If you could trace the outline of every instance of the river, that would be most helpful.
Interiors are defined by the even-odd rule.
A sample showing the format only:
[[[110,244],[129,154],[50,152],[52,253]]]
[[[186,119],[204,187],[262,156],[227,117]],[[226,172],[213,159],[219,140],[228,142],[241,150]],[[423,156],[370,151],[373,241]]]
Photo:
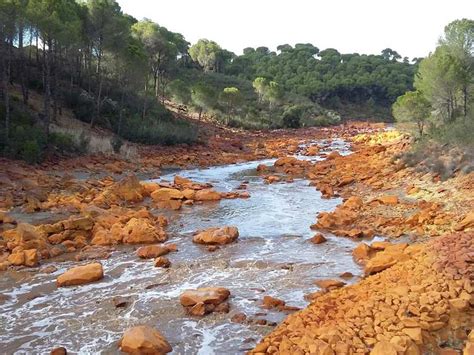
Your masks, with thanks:
[[[200,169],[184,170],[163,175],[160,180],[171,180],[176,173],[196,181],[213,183],[215,189],[222,191],[234,190],[243,182],[247,182],[250,199],[235,199],[186,207],[177,212],[168,211],[170,242],[177,243],[179,251],[168,255],[172,265],[170,269],[155,268],[152,261],[139,260],[131,247],[120,246],[109,259],[102,261],[106,276],[102,281],[78,287],[56,288],[55,281],[57,276],[76,263],[72,262],[53,263],[58,269],[55,273],[47,274],[27,269],[2,274],[0,286],[0,353],[48,353],[53,347],[64,346],[71,353],[118,353],[117,343],[124,331],[131,326],[142,324],[154,325],[169,341],[175,354],[241,354],[253,347],[260,338],[272,330],[273,326],[231,323],[230,318],[236,313],[244,313],[253,319],[265,319],[269,323],[282,321],[287,314],[260,308],[263,296],[268,295],[285,300],[289,306],[305,307],[304,295],[318,290],[314,283],[317,279],[335,278],[348,270],[358,276],[360,269],[351,258],[354,241],[327,234],[328,243],[314,245],[306,240],[315,234],[308,227],[316,221],[317,212],[333,210],[342,200],[338,199],[322,199],[320,193],[305,180],[297,179],[292,183],[265,184],[256,171],[257,164],[273,164],[273,159]],[[202,318],[188,317],[179,303],[179,294],[186,289],[207,286],[223,286],[231,291],[230,314],[212,314]],[[211,253],[204,247],[192,243],[192,233],[198,229],[235,224],[241,233],[238,242]],[[336,149],[345,154],[349,154],[348,145],[338,139],[328,144],[327,151]],[[128,298],[130,305],[124,308],[115,308],[112,299],[118,296]],[[299,157],[307,159],[322,159],[318,157]]]

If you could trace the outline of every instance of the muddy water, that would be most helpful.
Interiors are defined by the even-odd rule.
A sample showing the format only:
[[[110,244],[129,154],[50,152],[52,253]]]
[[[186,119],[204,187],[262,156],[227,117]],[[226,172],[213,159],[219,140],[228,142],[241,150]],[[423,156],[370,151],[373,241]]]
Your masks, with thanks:
[[[223,191],[234,190],[242,181],[247,181],[251,199],[227,200],[188,207],[179,212],[169,212],[171,241],[178,244],[179,252],[168,255],[173,265],[167,270],[153,267],[152,261],[140,261],[134,256],[133,249],[124,247],[114,252],[111,258],[103,262],[106,276],[102,281],[85,286],[56,289],[55,278],[73,263],[57,263],[58,271],[50,275],[27,271],[4,274],[0,282],[0,353],[48,353],[53,347],[64,346],[72,353],[117,353],[117,342],[124,330],[131,326],[145,324],[156,326],[170,342],[176,354],[240,354],[251,348],[263,336],[272,330],[272,326],[237,324],[229,321],[233,314],[242,312],[254,319],[265,319],[270,322],[280,322],[287,314],[264,310],[260,306],[263,295],[269,295],[284,299],[288,305],[302,307],[307,304],[303,296],[318,289],[313,282],[319,278],[335,278],[344,271],[360,272],[351,257],[353,241],[328,235],[328,243],[315,246],[306,240],[313,235],[309,228],[318,212],[333,210],[340,199],[322,200],[319,192],[302,179],[291,183],[264,184],[254,170],[261,161],[197,170],[182,171],[178,173],[197,181],[211,182],[216,189]],[[200,319],[186,316],[178,300],[182,290],[205,286],[222,286],[231,289],[231,312],[227,314],[213,314]],[[192,232],[203,227],[234,225],[240,229],[239,241],[212,253],[190,241]],[[111,299],[118,296],[127,298],[130,304],[124,308],[115,308]],[[341,141],[335,141],[329,149],[343,150],[347,148]],[[161,178],[171,180],[174,174]]]

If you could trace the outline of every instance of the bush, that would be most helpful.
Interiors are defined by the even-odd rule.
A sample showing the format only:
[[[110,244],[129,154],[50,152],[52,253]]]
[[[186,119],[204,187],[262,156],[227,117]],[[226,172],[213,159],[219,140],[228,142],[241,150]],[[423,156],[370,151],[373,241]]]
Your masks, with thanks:
[[[113,149],[114,153],[119,154],[120,152],[120,150],[124,142],[123,141],[119,136],[114,136],[111,140],[111,145]]]
[[[20,158],[28,163],[32,164],[36,164],[40,162],[42,158],[41,153],[42,150],[36,140],[29,140],[21,144],[21,148],[19,152],[19,156]]]
[[[303,106],[298,105],[294,105],[287,108],[283,113],[282,119],[284,127],[289,128],[297,128],[301,127],[301,119],[305,109]]]
[[[150,145],[158,144],[171,145],[185,143],[194,143],[197,139],[197,128],[193,125],[183,120],[161,121],[144,120],[140,118],[130,118],[125,121],[121,136],[130,141]]]
[[[50,145],[54,146],[60,153],[71,153],[76,152],[79,150],[77,145],[72,135],[61,133],[55,132],[50,134],[49,141]]]

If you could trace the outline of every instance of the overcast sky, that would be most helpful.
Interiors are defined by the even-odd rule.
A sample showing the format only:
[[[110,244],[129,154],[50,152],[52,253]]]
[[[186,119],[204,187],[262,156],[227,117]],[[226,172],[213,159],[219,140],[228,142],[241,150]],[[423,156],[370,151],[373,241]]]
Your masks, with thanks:
[[[474,19],[474,0],[323,0],[229,0],[118,0],[124,11],[139,19],[149,18],[172,31],[182,33],[189,42],[194,43],[201,38],[207,38],[215,41],[224,48],[240,54],[245,47],[267,46],[274,51],[279,44],[311,43],[321,49],[332,47],[344,53],[352,52],[378,54],[383,49],[389,47],[410,58],[425,56],[433,49],[446,24],[455,19],[466,18]]]

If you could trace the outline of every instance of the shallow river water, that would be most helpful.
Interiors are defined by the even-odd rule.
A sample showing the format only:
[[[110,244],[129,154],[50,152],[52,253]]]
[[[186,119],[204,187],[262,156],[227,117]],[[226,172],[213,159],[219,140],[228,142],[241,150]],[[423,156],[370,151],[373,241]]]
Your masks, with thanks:
[[[260,307],[263,296],[268,295],[283,299],[291,306],[305,307],[304,295],[319,290],[313,283],[318,278],[337,278],[342,272],[349,271],[357,275],[361,272],[350,256],[355,243],[350,240],[327,235],[328,243],[314,245],[306,240],[314,234],[308,227],[316,221],[317,212],[332,210],[340,203],[340,199],[321,200],[321,194],[304,180],[266,185],[256,172],[256,166],[262,162],[272,164],[273,159],[202,169],[179,171],[179,175],[199,181],[212,183],[217,190],[226,191],[235,190],[240,183],[247,181],[251,198],[230,200],[187,207],[178,212],[168,212],[170,241],[177,244],[179,251],[168,255],[172,265],[170,269],[155,268],[152,261],[139,261],[130,247],[121,247],[103,262],[106,277],[100,282],[73,288],[55,288],[55,278],[75,263],[55,263],[59,270],[50,275],[27,271],[6,273],[0,280],[0,353],[48,353],[53,347],[64,346],[71,353],[118,353],[117,343],[124,331],[134,325],[149,324],[159,329],[172,345],[174,354],[241,354],[253,347],[261,337],[271,331],[274,327],[233,323],[229,320],[233,314],[242,312],[255,319],[265,319],[271,322],[280,322],[287,314],[265,310]],[[223,286],[231,290],[230,314],[212,314],[202,318],[188,317],[179,303],[179,294],[186,289],[207,286]],[[241,233],[238,242],[211,253],[203,247],[192,243],[192,232],[203,228],[235,224]],[[115,308],[111,299],[117,296],[128,297],[131,304],[125,308]],[[329,149],[336,149],[347,154],[347,147],[342,141],[334,141]],[[162,180],[172,180],[174,173],[162,176]]]

